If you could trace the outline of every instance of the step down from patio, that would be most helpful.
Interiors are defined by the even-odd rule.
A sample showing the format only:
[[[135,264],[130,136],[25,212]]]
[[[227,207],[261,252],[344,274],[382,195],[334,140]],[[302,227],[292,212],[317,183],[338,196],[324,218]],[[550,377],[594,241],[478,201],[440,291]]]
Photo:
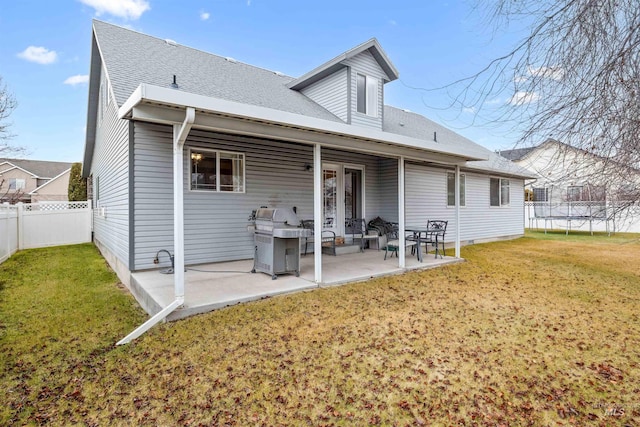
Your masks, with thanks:
[[[361,252],[360,251],[360,247],[361,248],[359,244],[345,244],[341,245],[336,245],[335,249],[336,255],[342,255]]]

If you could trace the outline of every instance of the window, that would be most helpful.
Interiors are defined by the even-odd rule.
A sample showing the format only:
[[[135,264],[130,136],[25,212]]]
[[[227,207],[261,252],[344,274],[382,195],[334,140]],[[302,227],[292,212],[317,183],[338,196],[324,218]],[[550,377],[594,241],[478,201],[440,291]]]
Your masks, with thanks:
[[[490,178],[490,206],[504,206],[510,204],[510,184],[509,179]]]
[[[376,118],[378,114],[378,81],[373,77],[357,74],[357,112],[369,115]]]
[[[583,199],[583,187],[581,186],[569,186],[567,189],[567,201],[582,201]]]
[[[548,188],[539,188],[533,187],[533,201],[545,202],[549,201]]]
[[[451,172],[447,172],[447,206],[455,206],[455,173]],[[459,201],[460,206],[465,206],[465,183],[466,179],[465,174],[460,174],[460,183],[459,188],[460,196]]]
[[[26,183],[25,179],[14,178],[10,178],[9,181],[9,190],[20,190],[25,188],[26,184]]]
[[[244,192],[244,154],[205,150],[192,150],[190,153],[190,186],[191,190],[215,191],[220,192]]]

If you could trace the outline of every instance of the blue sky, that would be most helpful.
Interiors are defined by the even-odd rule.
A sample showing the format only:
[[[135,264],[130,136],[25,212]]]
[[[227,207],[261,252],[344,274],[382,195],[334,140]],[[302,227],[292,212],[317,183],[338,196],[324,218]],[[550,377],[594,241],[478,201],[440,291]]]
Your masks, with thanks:
[[[492,33],[478,12],[472,9],[472,1],[409,1],[385,2],[361,0],[308,2],[253,0],[180,1],[170,0],[22,0],[3,3],[0,14],[3,41],[0,45],[0,76],[20,103],[10,119],[15,137],[10,143],[28,149],[27,158],[42,160],[81,161],[84,148],[91,28],[91,19],[96,18],[158,37],[172,39],[182,44],[297,77],[350,48],[372,37],[377,38],[400,73],[400,79],[385,86],[385,103],[422,114],[491,149],[510,148],[515,142],[515,135],[505,135],[505,131],[475,124],[472,108],[445,108],[451,100],[441,92],[426,92],[415,88],[435,88],[476,72],[489,61],[507,50],[518,34],[497,35]],[[488,99],[484,108],[498,107],[508,102],[508,97]]]

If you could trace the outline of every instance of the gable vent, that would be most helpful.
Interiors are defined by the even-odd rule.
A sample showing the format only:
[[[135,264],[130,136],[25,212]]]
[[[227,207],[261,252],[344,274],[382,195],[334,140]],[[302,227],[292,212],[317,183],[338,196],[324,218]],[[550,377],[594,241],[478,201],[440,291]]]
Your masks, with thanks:
[[[233,63],[237,63],[237,60],[231,57],[225,57],[224,59],[229,62]]]
[[[172,46],[176,46],[179,44],[174,40],[170,39],[166,39],[164,40],[167,45]]]

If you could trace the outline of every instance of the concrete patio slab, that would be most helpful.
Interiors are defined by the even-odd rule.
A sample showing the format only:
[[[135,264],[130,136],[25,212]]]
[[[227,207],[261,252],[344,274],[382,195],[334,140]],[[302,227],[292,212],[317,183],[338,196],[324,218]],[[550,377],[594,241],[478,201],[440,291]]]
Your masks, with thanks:
[[[313,254],[301,257],[301,266],[300,277],[290,274],[279,275],[277,280],[272,280],[270,275],[259,273],[252,274],[253,260],[248,260],[200,265],[187,268],[185,275],[185,301],[183,306],[170,314],[167,320],[175,320],[236,304],[293,292],[366,280],[376,277],[403,273],[407,271],[432,268],[444,265],[464,261],[458,258],[448,257],[436,259],[432,254],[425,254],[422,264],[415,257],[408,254],[405,259],[406,268],[400,268],[396,257],[384,259],[384,251],[367,250],[363,253],[359,253],[337,256],[323,255],[323,283],[319,285],[314,282],[314,259]],[[160,274],[159,270],[133,273],[131,277],[131,291],[144,309],[152,316],[174,301],[174,275]]]

